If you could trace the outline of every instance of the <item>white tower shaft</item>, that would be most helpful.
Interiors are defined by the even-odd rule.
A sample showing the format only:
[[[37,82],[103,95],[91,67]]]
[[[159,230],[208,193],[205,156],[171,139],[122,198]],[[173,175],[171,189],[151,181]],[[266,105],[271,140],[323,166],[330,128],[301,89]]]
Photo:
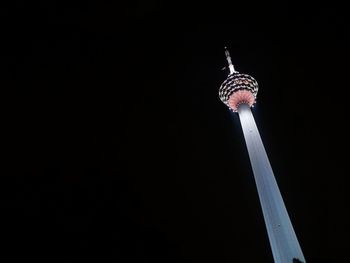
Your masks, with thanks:
[[[305,262],[303,254],[292,225],[285,206],[276,181],[268,158],[258,130],[252,113],[248,104],[241,104],[238,108],[239,117],[243,131],[256,184],[265,222],[272,251],[275,263],[292,263],[294,259],[300,260],[294,262]]]

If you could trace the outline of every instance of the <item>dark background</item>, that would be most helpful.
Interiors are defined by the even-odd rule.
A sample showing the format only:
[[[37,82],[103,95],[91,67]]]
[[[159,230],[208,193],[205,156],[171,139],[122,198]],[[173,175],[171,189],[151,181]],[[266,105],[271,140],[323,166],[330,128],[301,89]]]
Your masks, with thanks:
[[[16,262],[20,259],[39,262],[273,262],[256,189],[238,118],[218,99],[218,88],[227,75],[224,46],[229,47],[236,70],[254,76],[259,83],[258,102],[253,112],[301,246],[308,262],[338,262],[346,252],[345,231],[345,186],[347,135],[347,53],[348,46],[345,8],[334,3],[298,4],[293,1],[280,3],[216,1],[212,3],[171,1],[163,2],[149,0],[110,4],[102,1],[77,3],[57,1],[15,1],[1,8],[2,26],[1,72],[2,84],[4,145],[9,143],[4,161],[11,169],[1,175],[1,217],[3,221],[1,232],[3,262]]]

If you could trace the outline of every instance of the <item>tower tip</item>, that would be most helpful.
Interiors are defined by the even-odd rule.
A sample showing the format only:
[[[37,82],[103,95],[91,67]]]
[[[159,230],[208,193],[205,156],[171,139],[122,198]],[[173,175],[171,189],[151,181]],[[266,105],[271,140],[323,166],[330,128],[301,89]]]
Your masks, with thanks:
[[[230,71],[230,75],[231,74],[235,72],[237,71],[235,70],[231,60],[230,54],[227,47],[226,46],[224,47],[225,51],[226,59],[227,59]]]

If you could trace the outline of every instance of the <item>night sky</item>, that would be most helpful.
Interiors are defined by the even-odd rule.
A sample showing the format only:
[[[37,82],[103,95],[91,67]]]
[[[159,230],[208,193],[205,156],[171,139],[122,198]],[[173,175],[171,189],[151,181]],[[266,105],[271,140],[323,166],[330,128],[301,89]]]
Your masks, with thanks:
[[[273,262],[253,176],[238,117],[219,100],[218,90],[227,75],[224,45],[229,48],[236,70],[252,75],[259,83],[258,101],[253,113],[291,219],[307,262],[339,262],[347,247],[342,238],[346,224],[345,181],[347,159],[348,133],[346,113],[348,82],[345,78],[348,65],[345,53],[348,47],[344,7],[334,4],[297,4],[293,1],[282,3],[215,1],[211,3],[148,0],[111,4],[101,1],[86,1],[79,3],[56,1],[13,1],[12,5],[1,8],[2,26],[1,73],[2,89],[10,93],[1,97],[5,106],[2,129],[7,131],[2,143],[10,145],[3,161],[12,168],[1,175],[1,238],[3,262],[16,262],[20,259],[36,262],[184,262]]]

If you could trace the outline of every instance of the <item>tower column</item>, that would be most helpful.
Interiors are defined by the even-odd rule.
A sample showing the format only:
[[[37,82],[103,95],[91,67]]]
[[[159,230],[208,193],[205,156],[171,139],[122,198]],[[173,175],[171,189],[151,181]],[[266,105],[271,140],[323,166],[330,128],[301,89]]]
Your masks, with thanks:
[[[239,105],[238,112],[253,172],[263,213],[269,239],[275,263],[287,263],[298,262],[297,260],[305,262],[304,257],[293,228],[285,206],[264,147],[252,113],[249,105],[244,103]]]

